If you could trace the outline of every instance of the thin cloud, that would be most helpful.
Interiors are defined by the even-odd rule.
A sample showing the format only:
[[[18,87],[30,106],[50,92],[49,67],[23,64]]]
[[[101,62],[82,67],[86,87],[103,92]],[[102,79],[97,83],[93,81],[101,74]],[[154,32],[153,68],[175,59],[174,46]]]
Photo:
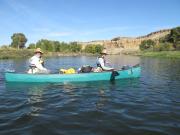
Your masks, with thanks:
[[[51,32],[47,33],[47,36],[50,37],[56,37],[69,36],[73,34],[72,32]]]
[[[39,33],[44,32],[49,32],[51,30],[47,28],[35,28],[31,31],[37,32],[41,32]]]
[[[128,30],[133,30],[131,31],[135,30],[140,29],[138,30],[143,29],[149,28],[145,26],[133,26],[135,27],[129,26],[125,26],[119,27],[121,26],[117,26],[115,27],[110,27],[98,29],[91,30],[91,31],[77,32],[77,34],[82,35],[88,35],[97,34],[109,32],[116,31],[122,32]]]

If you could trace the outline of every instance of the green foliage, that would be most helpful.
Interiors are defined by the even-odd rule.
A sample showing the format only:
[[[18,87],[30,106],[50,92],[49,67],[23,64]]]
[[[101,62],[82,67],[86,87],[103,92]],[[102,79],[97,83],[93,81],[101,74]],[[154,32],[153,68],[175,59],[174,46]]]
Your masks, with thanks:
[[[171,43],[173,43],[173,44],[176,49],[176,50],[180,50],[180,27],[175,27],[177,28],[172,29],[170,33],[167,37],[167,41]]]
[[[141,50],[148,50],[146,49],[150,50],[151,49],[152,50],[155,44],[155,42],[153,40],[149,39],[150,40],[145,40],[141,42],[140,47]]]
[[[94,53],[99,53],[103,50],[103,46],[99,45],[86,45],[85,48],[84,52],[85,51],[87,53],[91,53],[96,54]]]
[[[4,47],[6,48],[2,47],[0,49],[0,59],[10,59],[19,58],[23,58],[33,56],[34,52],[34,50],[26,49],[18,49],[10,47]]]
[[[9,45],[2,45],[0,48],[2,49],[6,49],[9,48]]]
[[[16,48],[20,49],[18,48],[24,48],[27,41],[27,39],[23,33],[14,33],[11,37],[12,40],[11,47]]]
[[[54,45],[53,47],[53,41],[47,40],[45,39],[41,39],[43,40],[39,40],[36,44],[36,48],[40,48],[45,51],[52,51],[50,52],[54,51],[54,47],[53,49]]]
[[[160,39],[160,43],[170,43],[174,45],[172,46],[176,49],[174,50],[180,50],[180,27],[175,27],[177,28],[172,29],[170,33],[171,34],[169,34],[163,38]]]
[[[69,53],[67,52],[71,53],[73,52],[74,53],[81,52],[82,46],[78,44],[77,43],[77,42],[66,43],[64,42],[54,41],[44,39],[40,40],[35,44],[30,44],[28,48],[30,49],[34,49],[36,45],[36,48],[40,48],[44,51],[53,52],[58,52]]]
[[[140,45],[140,49],[143,50],[159,51],[169,51],[180,50],[180,27],[175,27],[177,28],[172,29],[170,33],[170,34],[167,35],[159,40],[159,42],[157,45],[154,41],[150,40],[147,40],[143,41]]]
[[[145,52],[141,52],[141,54],[142,56],[153,57],[168,58],[178,58],[179,60],[180,56],[180,51],[159,51],[161,52],[157,51],[159,52],[146,51]]]
[[[30,45],[29,43],[28,49],[35,49],[36,48],[36,44],[32,43]]]
[[[80,52],[82,48],[82,46],[78,44],[76,43],[78,42],[71,42],[70,44],[70,48],[71,52]]]
[[[169,35],[166,37],[168,42],[176,44],[176,43],[180,41],[180,27],[178,27],[173,29],[172,29]]]
[[[160,44],[156,44],[153,48],[153,51],[173,51],[174,49],[173,44],[171,43],[158,43]]]

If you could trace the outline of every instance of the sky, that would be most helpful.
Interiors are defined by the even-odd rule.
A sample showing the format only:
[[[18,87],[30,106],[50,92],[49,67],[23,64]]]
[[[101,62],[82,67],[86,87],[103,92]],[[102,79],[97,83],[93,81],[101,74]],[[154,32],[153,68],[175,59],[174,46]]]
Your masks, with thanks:
[[[133,37],[145,35],[157,30],[176,27],[180,25],[180,0],[0,0],[0,45],[7,45],[11,43],[11,36],[15,33],[24,33],[28,40],[27,44],[36,42],[41,39],[45,39],[69,42],[72,41],[80,41],[103,40],[108,40],[118,36],[127,37]]]

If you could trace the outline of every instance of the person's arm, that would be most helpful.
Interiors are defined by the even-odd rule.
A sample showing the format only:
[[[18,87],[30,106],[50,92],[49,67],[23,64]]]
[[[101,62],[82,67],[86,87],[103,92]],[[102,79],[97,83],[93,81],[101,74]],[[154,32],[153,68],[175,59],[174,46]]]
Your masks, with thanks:
[[[38,69],[41,70],[47,70],[47,69],[43,67],[41,63],[37,63],[35,64]]]
[[[47,69],[43,67],[38,58],[34,58],[33,61],[33,63],[36,67],[37,68],[40,70],[47,70]]]
[[[110,67],[106,67],[104,62],[103,58],[99,58],[99,62],[103,70],[108,70],[106,71],[111,70],[112,70],[114,69]]]

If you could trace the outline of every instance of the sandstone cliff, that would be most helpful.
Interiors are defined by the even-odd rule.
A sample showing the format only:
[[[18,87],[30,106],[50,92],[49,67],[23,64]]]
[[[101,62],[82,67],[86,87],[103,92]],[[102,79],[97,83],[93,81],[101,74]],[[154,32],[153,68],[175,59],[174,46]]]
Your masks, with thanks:
[[[83,48],[87,45],[94,44],[98,44],[104,46],[110,54],[119,54],[123,52],[134,51],[138,51],[139,49],[139,45],[140,45],[142,41],[150,39],[156,41],[154,42],[158,42],[160,38],[164,37],[165,36],[170,33],[170,29],[163,29],[165,30],[161,30],[154,32],[153,32],[147,35],[138,37],[118,37],[114,38],[111,40],[99,40],[87,42],[79,42],[77,43],[82,44]]]

